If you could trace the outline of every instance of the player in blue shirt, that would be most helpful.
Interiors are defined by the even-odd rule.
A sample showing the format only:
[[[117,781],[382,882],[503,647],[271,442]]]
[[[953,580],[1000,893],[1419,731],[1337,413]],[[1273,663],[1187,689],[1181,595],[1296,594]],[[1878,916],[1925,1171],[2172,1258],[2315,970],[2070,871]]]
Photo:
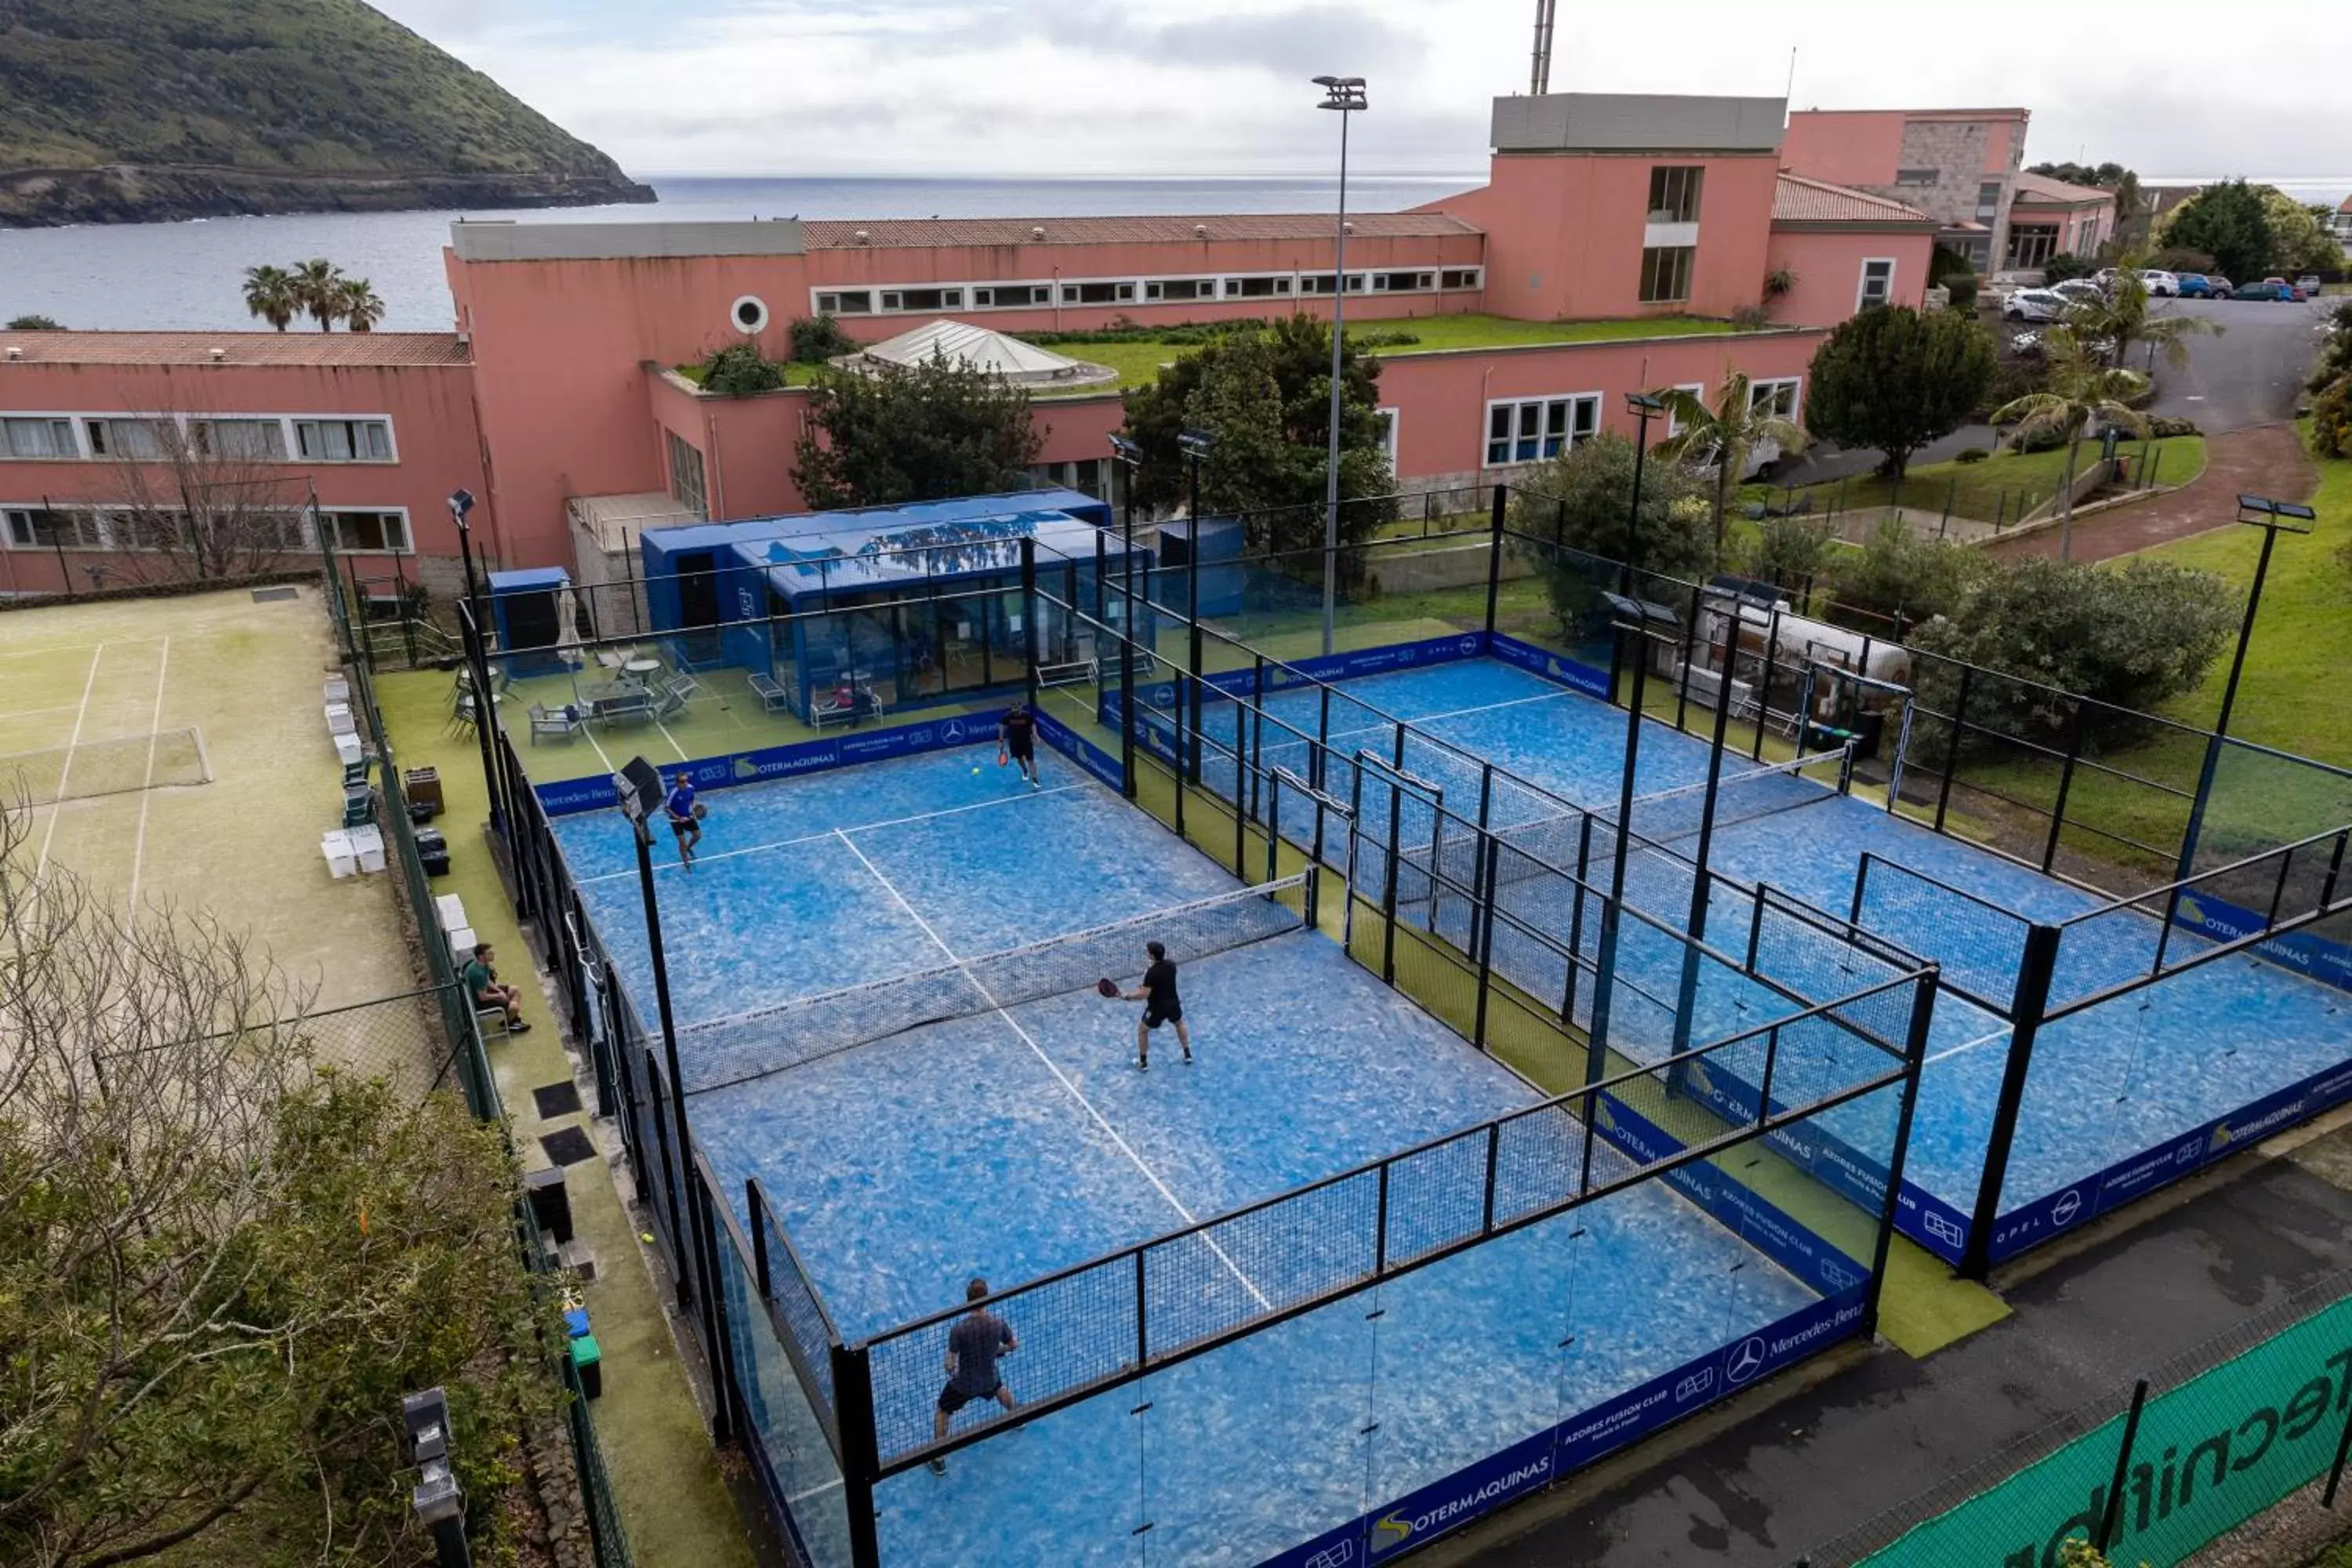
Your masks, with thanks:
[[[666,802],[667,816],[678,847],[682,865],[690,870],[696,847],[701,836],[701,819],[707,810],[697,802],[696,793],[689,775],[682,771],[675,774],[675,784]]]

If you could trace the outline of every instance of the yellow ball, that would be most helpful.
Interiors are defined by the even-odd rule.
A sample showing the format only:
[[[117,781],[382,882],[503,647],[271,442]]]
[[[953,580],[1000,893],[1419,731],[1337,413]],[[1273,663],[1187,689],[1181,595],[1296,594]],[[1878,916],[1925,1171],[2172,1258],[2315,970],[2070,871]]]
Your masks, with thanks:
[[[978,766],[973,766],[971,770],[971,776],[979,776],[982,770]]]

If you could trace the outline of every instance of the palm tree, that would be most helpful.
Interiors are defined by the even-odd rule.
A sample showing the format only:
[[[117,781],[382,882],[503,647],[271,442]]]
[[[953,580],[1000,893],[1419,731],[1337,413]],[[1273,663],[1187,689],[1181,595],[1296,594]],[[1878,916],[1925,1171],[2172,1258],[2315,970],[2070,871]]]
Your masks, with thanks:
[[[244,300],[251,315],[268,321],[277,331],[284,332],[300,307],[291,274],[275,266],[260,265],[245,269]]]
[[[1802,451],[1809,438],[1794,419],[1775,413],[1769,399],[1759,405],[1745,373],[1727,372],[1718,390],[1717,408],[1710,410],[1700,398],[1683,389],[1665,390],[1657,394],[1680,430],[1657,447],[1662,454],[1715,467],[1715,493],[1712,504],[1715,543],[1718,558],[1722,552],[1731,496],[1757,447],[1770,442],[1786,455]]]
[[[386,311],[384,303],[373,289],[370,281],[362,279],[343,279],[339,283],[337,308],[340,314],[352,332],[368,332],[382,321]]]
[[[2208,318],[2150,314],[2150,295],[2139,272],[2147,258],[2139,253],[2128,253],[2118,259],[2114,284],[2102,300],[2081,302],[2070,308],[2065,318],[2084,344],[2105,338],[2113,343],[2107,361],[2119,368],[2125,364],[2134,342],[2146,342],[2160,348],[2169,367],[2179,369],[2187,363],[2186,338],[2201,333],[2218,335],[2227,329]]]
[[[341,275],[334,264],[325,258],[314,258],[297,265],[290,276],[293,290],[299,306],[315,319],[322,331],[330,331],[341,312]]]
[[[2074,494],[2081,446],[2095,422],[2123,428],[2145,438],[2147,421],[2130,405],[2147,391],[2148,378],[2138,373],[2106,365],[2082,342],[2075,326],[2059,323],[2047,331],[2048,390],[2015,399],[1992,412],[1991,420],[1996,426],[2016,425],[2019,445],[2033,437],[2053,435],[2065,438],[2068,451],[2061,495],[2060,560],[2070,560]]]

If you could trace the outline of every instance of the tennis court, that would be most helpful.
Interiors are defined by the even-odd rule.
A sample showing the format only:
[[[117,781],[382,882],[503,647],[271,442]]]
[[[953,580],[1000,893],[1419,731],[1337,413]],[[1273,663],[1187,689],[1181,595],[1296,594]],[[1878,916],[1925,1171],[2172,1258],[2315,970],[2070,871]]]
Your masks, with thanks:
[[[1868,799],[1837,792],[1830,769],[1748,773],[1754,764],[1729,759],[1710,864],[1745,881],[1766,883],[1840,916],[1851,908],[1866,851],[1872,863],[1862,923],[1927,959],[1971,994],[2005,1004],[2016,976],[2023,922],[2072,921],[2051,993],[2053,1005],[2147,974],[2163,929],[2159,920],[2127,910],[2081,921],[2105,903],[2091,893],[1893,816]],[[2040,1034],[2001,1205],[2007,1211],[2207,1124],[2213,1116],[2352,1058],[2352,997],[2273,964],[2240,955],[2168,977],[2163,987],[2050,1022]],[[1330,698],[1334,750],[1388,755],[1395,717],[1459,750],[1409,742],[1404,766],[1475,817],[1482,758],[1567,801],[1613,815],[1620,787],[1626,712],[1500,661],[1475,658],[1351,681]],[[1939,1002],[1905,1176],[1966,1215],[1974,1202],[2001,1079],[2008,1032],[2000,1019],[1947,990]],[[1710,752],[1706,742],[1651,721],[1642,731],[1634,831],[1691,852],[1699,799]],[[1314,735],[1325,698],[1302,688],[1271,696],[1266,712]],[[1364,766],[1367,831],[1385,832],[1389,774]],[[1541,803],[1522,793],[1498,792],[1491,805],[1497,826],[1534,822]],[[1210,704],[1202,726],[1213,737],[1241,704]],[[1401,835],[1410,843],[1430,816],[1402,805]],[[2200,940],[2173,935],[2176,957]]]
[[[1050,752],[1036,791],[969,748],[716,793],[697,869],[680,871],[664,834],[656,881],[694,1137],[741,1219],[744,1181],[755,1177],[847,1342],[955,1307],[974,1274],[1003,1291],[1539,1101],[1533,1089],[1366,972],[1298,914],[1297,885],[1253,893],[1128,804]],[[1649,1182],[1517,1231],[952,1453],[946,1476],[908,1469],[876,1490],[887,1563],[1259,1563],[1812,1303],[1819,1295],[1680,1195]],[[1298,1296],[1338,1240],[1293,1231],[1255,1247],[1237,1230],[1188,1237],[1149,1295],[1155,1336],[1210,1326]],[[558,817],[553,827],[592,919],[644,1016],[655,1010],[630,830],[614,812]],[[777,1422],[767,1449],[820,1562],[846,1563],[838,1472],[776,1357],[750,1369]],[[1003,1309],[1023,1344],[1003,1367],[1012,1391],[1076,1385],[1121,1320],[1076,1285],[1018,1299]],[[928,1443],[945,1329],[880,1340],[874,1351],[875,1423],[884,1459]],[[1188,1067],[1162,1029],[1147,1074],[1132,1066],[1136,1007],[1092,994],[1098,972],[1135,984],[1145,937],[1163,934],[1179,961],[1198,1061]],[[1867,1102],[1891,1137],[1894,1104],[1883,1094]],[[1601,1166],[1633,1169],[1598,1144]],[[1456,1222],[1431,1209],[1430,1235]]]

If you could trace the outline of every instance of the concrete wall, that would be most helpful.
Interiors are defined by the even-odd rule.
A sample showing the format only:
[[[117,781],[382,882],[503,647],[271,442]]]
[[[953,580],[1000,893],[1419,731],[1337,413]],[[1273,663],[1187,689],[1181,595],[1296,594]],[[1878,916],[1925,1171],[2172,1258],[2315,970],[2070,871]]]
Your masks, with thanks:
[[[386,463],[277,463],[266,471],[283,475],[286,504],[299,506],[312,484],[322,507],[362,510],[405,509],[415,552],[455,558],[459,547],[445,499],[459,487],[483,497],[489,492],[467,366],[154,365],[29,363],[0,366],[0,411],[16,414],[383,416],[392,422],[396,461]],[[32,461],[0,458],[0,508],[123,504],[131,500],[123,464],[114,461]],[[10,548],[0,531],[0,592],[51,592],[63,586],[57,550]],[[494,510],[478,510],[473,517],[478,545],[504,559],[519,545]],[[122,570],[103,552],[65,551],[76,588],[89,587],[85,567],[100,563],[118,582]],[[150,468],[151,483],[165,481],[170,470]]]
[[[1902,110],[1809,110],[1791,111],[1784,132],[1780,160],[1782,166],[1814,179],[1866,189],[1893,185],[1902,150],[1906,116]]]
[[[1499,97],[1493,100],[1490,144],[1499,152],[1654,152],[1662,148],[1705,152],[1776,152],[1780,144],[1786,104],[1783,99],[1633,94],[1560,93]]]
[[[1823,328],[1842,322],[1855,312],[1864,259],[1889,258],[1896,261],[1891,302],[1916,307],[1923,297],[1935,237],[1925,233],[1864,233],[1775,230],[1768,251],[1767,270],[1787,267],[1796,274],[1796,288],[1768,308],[1775,322]]]

